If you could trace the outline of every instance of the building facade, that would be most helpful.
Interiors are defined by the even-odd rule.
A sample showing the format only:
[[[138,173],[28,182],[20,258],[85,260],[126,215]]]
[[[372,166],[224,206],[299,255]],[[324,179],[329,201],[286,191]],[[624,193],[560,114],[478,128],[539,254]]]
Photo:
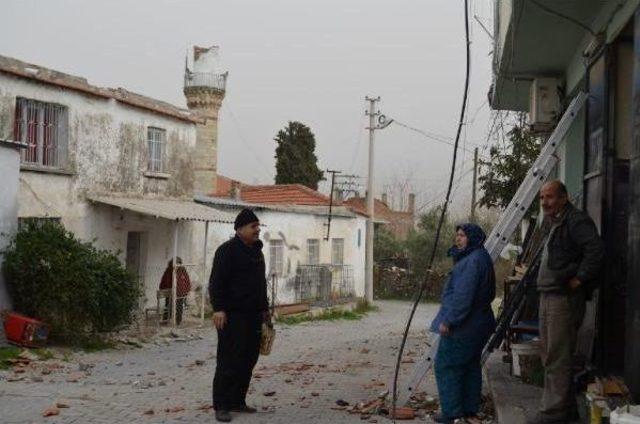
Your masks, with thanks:
[[[591,322],[595,322],[595,348],[593,359],[600,373],[622,375],[636,399],[640,400],[640,316],[640,280],[636,277],[640,271],[640,124],[640,1],[621,1],[541,2],[542,6],[523,0],[501,0],[495,2],[494,82],[490,94],[492,108],[499,110],[528,111],[532,126],[553,123],[572,99],[581,91],[589,92],[587,104],[577,116],[560,149],[556,176],[565,182],[574,204],[588,212],[595,222],[606,245],[606,264],[597,302],[592,305]]]
[[[366,217],[355,213],[349,209],[341,206],[334,207],[331,212],[331,225],[329,230],[329,205],[304,205],[282,202],[282,196],[292,195],[292,188],[285,189],[275,186],[270,190],[262,186],[259,193],[249,190],[246,197],[257,196],[268,202],[254,203],[227,197],[197,197],[197,201],[235,214],[245,207],[253,209],[259,217],[263,227],[261,236],[269,278],[276,280],[276,300],[278,304],[305,302],[329,303],[348,298],[364,298],[365,243]],[[221,243],[233,236],[233,232],[217,226],[211,233],[208,245],[212,247],[207,255],[212,259],[215,248]],[[265,194],[265,190],[278,192],[276,197]]]
[[[187,264],[198,263],[202,258],[202,249],[194,249],[192,233],[202,225],[197,220],[229,221],[215,218],[210,211],[194,220],[197,213],[184,213],[186,204],[198,209],[193,200],[199,170],[196,165],[199,129],[207,123],[199,114],[122,89],[112,89],[93,86],[84,79],[6,57],[0,57],[0,139],[14,140],[26,144],[20,158],[18,217],[22,219],[49,219],[58,221],[82,240],[93,241],[100,248],[119,253],[122,261],[144,282],[147,305],[155,303],[157,286],[168,261],[175,253],[176,247]],[[193,265],[195,286],[204,282],[202,267]]]

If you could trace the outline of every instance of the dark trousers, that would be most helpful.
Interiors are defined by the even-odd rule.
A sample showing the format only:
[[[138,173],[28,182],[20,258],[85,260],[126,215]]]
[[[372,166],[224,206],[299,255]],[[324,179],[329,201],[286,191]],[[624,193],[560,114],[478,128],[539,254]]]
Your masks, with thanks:
[[[262,313],[233,313],[227,313],[227,322],[223,330],[218,330],[217,363],[215,375],[213,382],[213,405],[216,410],[224,409],[228,410],[233,407],[245,405],[246,396],[254,368],[258,360],[261,335]]]
[[[441,412],[444,417],[452,419],[476,415],[479,411],[481,400],[482,375],[481,370],[481,352],[488,337],[456,338],[444,336],[440,340],[434,364],[435,375],[440,399]]]
[[[178,298],[176,301],[176,324],[180,326],[182,319],[184,307],[186,302],[186,298]],[[165,311],[163,315],[163,320],[168,321],[171,315],[171,311],[172,307],[170,299],[166,297],[165,302]]]

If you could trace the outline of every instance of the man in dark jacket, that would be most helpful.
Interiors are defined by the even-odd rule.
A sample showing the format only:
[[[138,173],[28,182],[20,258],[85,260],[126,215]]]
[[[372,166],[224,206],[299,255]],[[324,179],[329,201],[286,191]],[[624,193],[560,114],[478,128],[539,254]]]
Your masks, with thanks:
[[[537,283],[540,300],[539,315],[540,325],[541,357],[545,368],[542,407],[539,414],[529,423],[565,423],[578,417],[572,385],[572,360],[575,352],[577,331],[582,323],[587,295],[597,284],[604,257],[604,248],[593,220],[584,212],[577,209],[569,202],[566,187],[559,181],[552,181],[545,184],[540,191],[541,206],[550,229],[543,252]]]
[[[253,370],[258,358],[262,323],[271,319],[269,315],[266,285],[265,262],[262,251],[263,243],[259,240],[260,228],[259,220],[251,210],[245,209],[236,218],[234,227],[236,231],[235,237],[221,245],[216,252],[209,284],[209,292],[214,312],[213,319],[218,334],[217,365],[213,385],[213,402],[217,420],[223,422],[231,422],[231,412],[253,413],[257,410],[246,405],[246,396]]]

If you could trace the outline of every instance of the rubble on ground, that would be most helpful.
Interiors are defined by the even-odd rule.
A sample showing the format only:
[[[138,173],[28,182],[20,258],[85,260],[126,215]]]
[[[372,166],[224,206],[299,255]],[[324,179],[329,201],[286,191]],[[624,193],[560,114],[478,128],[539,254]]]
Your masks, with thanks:
[[[359,415],[361,420],[370,420],[377,416],[382,416],[390,419],[401,420],[413,420],[417,418],[423,419],[434,415],[439,410],[439,402],[436,397],[430,396],[423,392],[419,392],[412,396],[406,406],[397,405],[394,411],[388,390],[382,392],[374,399],[353,404],[353,405],[342,399],[337,400],[335,405],[330,408],[334,410],[341,410],[354,415]],[[494,412],[492,398],[483,395],[481,410],[478,416],[484,423],[491,423],[494,419]]]

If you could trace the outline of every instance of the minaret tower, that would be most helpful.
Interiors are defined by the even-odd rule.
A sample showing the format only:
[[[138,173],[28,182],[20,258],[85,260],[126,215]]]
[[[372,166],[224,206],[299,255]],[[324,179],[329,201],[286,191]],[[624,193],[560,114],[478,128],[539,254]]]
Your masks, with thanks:
[[[208,195],[216,190],[217,164],[218,132],[218,114],[225,94],[228,72],[222,72],[219,57],[219,46],[205,48],[194,46],[193,51],[193,70],[188,69],[188,63],[185,63],[184,88],[188,109],[198,113],[205,121],[197,126],[197,138],[195,163],[195,178],[194,193]]]

